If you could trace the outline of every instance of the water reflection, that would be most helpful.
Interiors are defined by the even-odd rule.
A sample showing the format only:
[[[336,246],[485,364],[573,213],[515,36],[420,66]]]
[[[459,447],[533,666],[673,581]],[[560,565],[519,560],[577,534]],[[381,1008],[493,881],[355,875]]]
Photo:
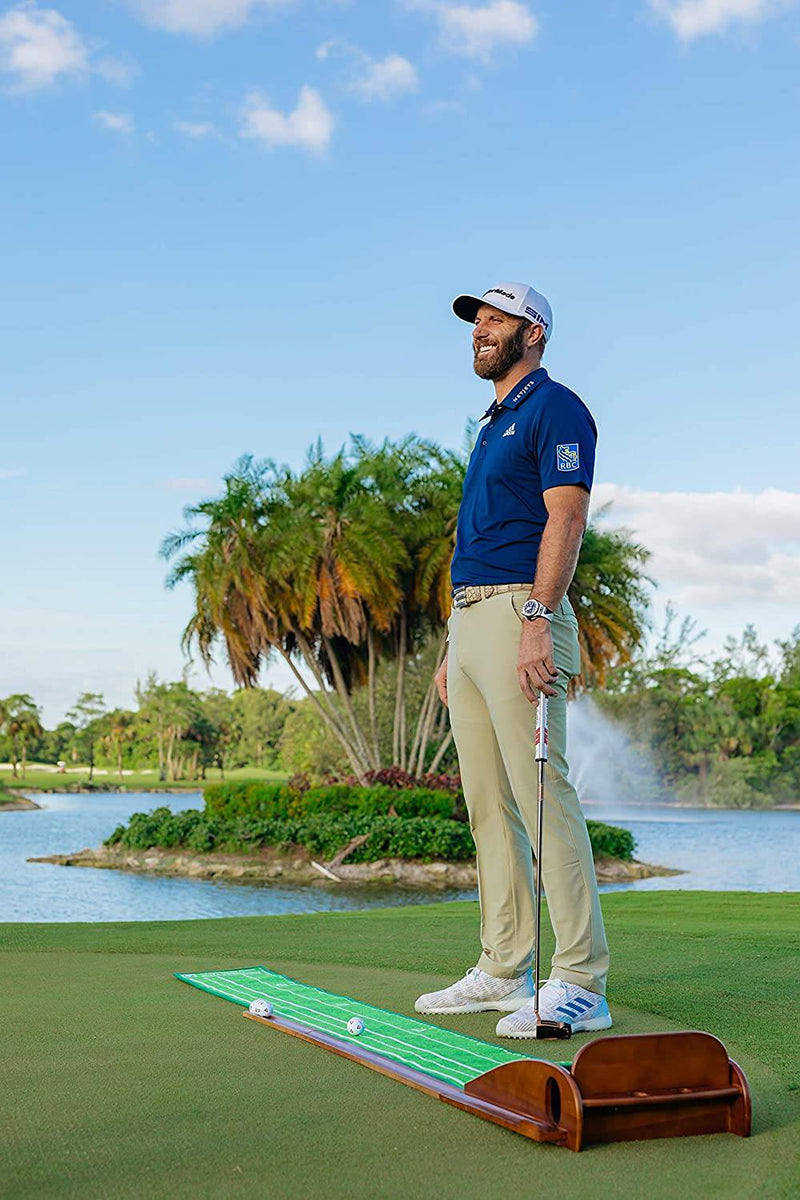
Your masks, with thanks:
[[[475,891],[458,889],[420,890],[379,885],[369,887],[256,885],[150,876],[26,863],[26,857],[96,847],[111,830],[133,812],[165,804],[175,809],[202,806],[200,794],[165,795],[145,794],[109,795],[68,794],[41,796],[44,810],[0,814],[0,921],[88,921],[174,919],[349,910],[476,897]],[[586,805],[587,816],[627,826],[637,838],[639,859],[683,869],[684,875],[609,886],[602,890],[684,888],[724,890],[800,890],[800,812],[750,812],[601,805]]]

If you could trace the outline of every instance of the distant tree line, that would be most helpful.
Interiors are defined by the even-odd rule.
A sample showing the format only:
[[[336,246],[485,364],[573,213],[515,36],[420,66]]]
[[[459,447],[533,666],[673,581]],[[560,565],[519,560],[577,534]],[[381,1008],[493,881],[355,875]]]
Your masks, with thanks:
[[[595,702],[624,729],[632,746],[647,755],[655,768],[657,793],[644,799],[674,799],[687,803],[716,804],[728,807],[752,807],[800,802],[800,626],[796,627],[786,641],[776,641],[773,650],[759,642],[754,628],[748,626],[739,640],[729,639],[720,654],[704,656],[699,647],[702,636],[688,617],[680,624],[670,609],[663,634],[650,654],[641,654],[610,672],[604,688],[593,693]]]
[[[52,731],[43,728],[34,698],[20,693],[0,701],[0,759],[11,762],[13,775],[24,778],[28,761],[88,766],[90,781],[96,766],[122,778],[124,770],[153,770],[161,782],[204,779],[208,768],[229,769],[243,766],[281,770],[281,740],[286,723],[297,707],[291,699],[272,689],[240,689],[231,694],[216,687],[203,692],[190,688],[185,680],[163,683],[152,673],[144,684],[136,687],[136,709],[107,709],[102,694],[83,692],[65,718]]]
[[[628,663],[609,670],[604,685],[588,688],[594,703],[624,731],[627,741],[655,768],[640,779],[641,799],[749,807],[800,800],[800,627],[769,651],[750,628],[715,656],[702,656],[691,620],[679,625],[671,614],[665,631],[649,654],[639,653]],[[29,761],[99,766],[113,776],[128,770],[150,769],[163,782],[205,778],[207,769],[265,768],[312,780],[345,779],[351,775],[348,757],[309,699],[284,695],[272,689],[241,688],[229,694],[219,689],[193,691],[184,680],[165,684],[152,675],[136,691],[137,708],[106,710],[102,696],[84,692],[70,711],[70,718],[47,731],[32,696],[18,694],[0,700],[0,759],[13,762],[21,779]],[[393,663],[380,668],[376,688],[376,717],[380,739],[391,745],[395,690]],[[423,701],[431,658],[412,661],[407,693],[415,703]],[[355,690],[352,700],[356,714],[368,713],[366,689]],[[453,748],[443,757],[446,771],[458,771]],[[391,768],[379,777],[408,776],[398,768]]]

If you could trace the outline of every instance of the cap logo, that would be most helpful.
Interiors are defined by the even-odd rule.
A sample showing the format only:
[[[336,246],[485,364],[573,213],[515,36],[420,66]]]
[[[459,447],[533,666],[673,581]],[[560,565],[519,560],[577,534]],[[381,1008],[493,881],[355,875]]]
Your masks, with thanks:
[[[499,288],[491,288],[483,295],[486,296],[493,294],[498,294],[515,301],[517,298],[514,294]]]
[[[530,306],[526,306],[525,311],[527,314],[534,318],[536,322],[542,325],[546,330],[549,326],[549,322],[536,310]]]

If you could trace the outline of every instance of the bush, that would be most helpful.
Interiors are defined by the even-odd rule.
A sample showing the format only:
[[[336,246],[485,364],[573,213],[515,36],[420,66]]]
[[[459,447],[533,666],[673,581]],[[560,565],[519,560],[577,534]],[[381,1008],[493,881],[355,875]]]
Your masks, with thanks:
[[[105,845],[121,844],[136,849],[181,847],[204,854],[215,850],[248,854],[265,847],[287,851],[301,847],[314,856],[329,859],[356,837],[364,836],[366,840],[349,854],[348,862],[368,862],[383,858],[458,861],[470,860],[476,851],[468,825],[438,812],[399,812],[391,815],[381,806],[387,799],[378,788],[369,790],[375,807],[364,806],[338,812],[320,811],[274,816],[226,815],[190,810],[175,814],[163,806],[148,814],[134,813],[127,826],[118,826]],[[636,846],[630,831],[590,820],[588,826],[594,857],[614,857],[630,861]],[[412,806],[441,805],[441,795],[419,789]],[[337,800],[324,788],[327,803]],[[352,798],[352,789],[345,789],[346,796]]]
[[[119,826],[107,841],[107,845],[120,844],[136,849],[184,847],[197,852],[223,851],[249,853],[266,846],[288,851],[300,847],[317,857],[330,858],[357,836],[365,836],[366,840],[351,853],[349,861],[367,862],[386,857],[429,860],[440,858],[456,861],[469,860],[474,854],[474,844],[468,827],[450,819],[437,816],[391,816],[366,812],[337,815],[319,814],[296,818],[221,818],[191,810],[176,814],[162,807],[149,814],[134,813],[127,827]]]
[[[627,829],[589,820],[587,825],[594,858],[609,857],[628,861],[632,860],[636,845],[635,840],[631,832]]]
[[[397,790],[422,787],[429,789],[454,793],[461,793],[461,781],[459,775],[438,774],[427,774],[418,778],[397,765],[366,773],[365,779],[368,786],[375,785],[390,787]],[[357,777],[350,775],[340,777],[329,777],[324,781],[330,784],[343,783],[355,788],[360,786]]]
[[[250,819],[283,819],[315,815],[339,815],[351,813],[389,814],[392,808],[399,817],[436,816],[447,818],[455,816],[456,798],[451,793],[420,787],[398,789],[385,785],[363,787],[346,783],[336,783],[309,788],[304,791],[295,790],[287,785],[238,781],[210,785],[205,792],[205,808],[207,814],[229,819],[239,817]]]

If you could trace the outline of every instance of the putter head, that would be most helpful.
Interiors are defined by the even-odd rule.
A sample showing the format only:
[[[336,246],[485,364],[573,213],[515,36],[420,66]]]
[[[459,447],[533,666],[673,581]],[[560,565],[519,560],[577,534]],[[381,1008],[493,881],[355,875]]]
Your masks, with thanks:
[[[572,1027],[569,1023],[563,1022],[553,1021],[537,1018],[536,1029],[534,1036],[536,1040],[549,1039],[569,1039],[572,1035]]]

